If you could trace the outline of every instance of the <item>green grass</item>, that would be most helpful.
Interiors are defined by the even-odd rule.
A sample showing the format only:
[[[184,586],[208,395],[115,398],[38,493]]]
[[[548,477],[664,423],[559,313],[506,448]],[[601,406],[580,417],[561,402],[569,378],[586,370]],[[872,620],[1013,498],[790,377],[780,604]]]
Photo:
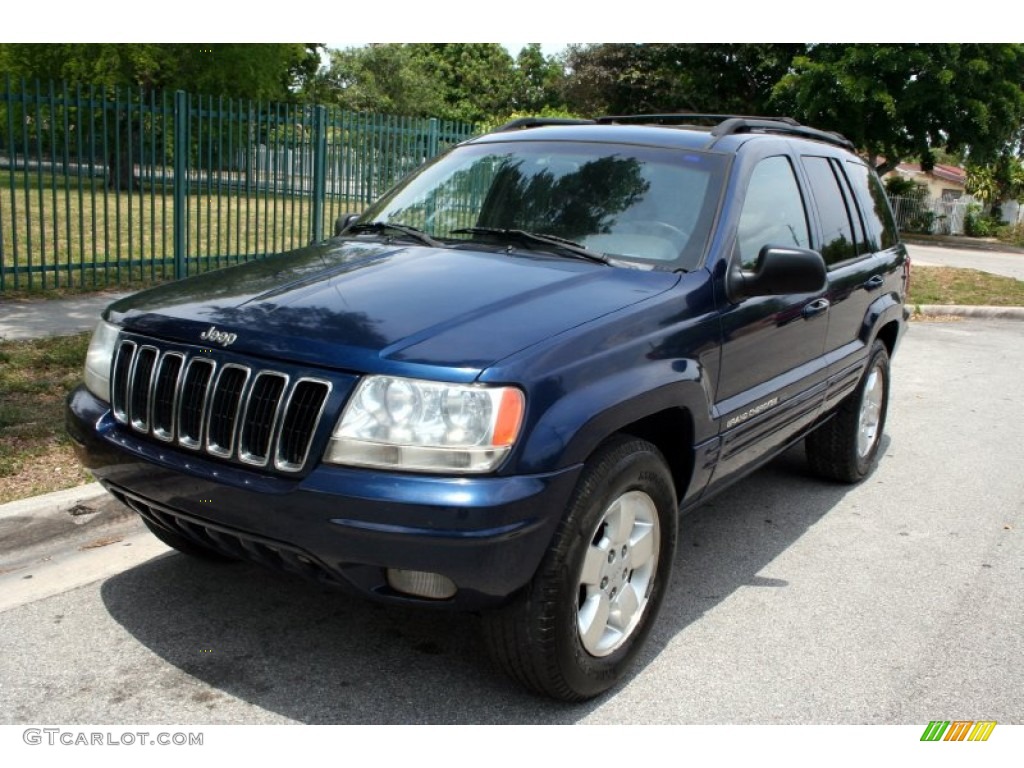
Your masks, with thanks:
[[[160,188],[117,193],[106,189],[104,179],[57,175],[0,171],[0,235],[2,239],[3,267],[20,270],[3,278],[1,295],[8,296],[41,290],[91,290],[111,286],[139,287],[173,278],[173,227],[175,206],[173,195]],[[236,189],[213,185],[208,189],[200,185],[186,200],[190,274],[302,246],[311,240],[312,198],[260,192],[249,196]],[[324,207],[325,227],[329,234],[334,215],[364,207],[356,201],[330,199]],[[58,271],[31,272],[31,267],[56,266]]]
[[[1024,306],[1024,282],[1012,278],[995,275],[977,270],[940,267],[916,267],[912,268],[910,292],[908,302],[911,306],[929,304],[979,306]]]
[[[73,336],[24,341],[0,341],[0,503],[74,486],[90,480],[75,458],[64,429],[64,398],[79,383],[90,334],[86,333]]]

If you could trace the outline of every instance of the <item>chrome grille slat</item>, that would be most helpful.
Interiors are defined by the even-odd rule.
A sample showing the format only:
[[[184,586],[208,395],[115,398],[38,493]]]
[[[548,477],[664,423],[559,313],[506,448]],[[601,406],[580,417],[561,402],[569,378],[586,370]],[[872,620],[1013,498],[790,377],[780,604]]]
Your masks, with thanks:
[[[135,431],[171,443],[221,459],[239,462],[252,466],[271,466],[278,471],[295,473],[304,469],[332,387],[329,381],[311,377],[292,378],[286,373],[238,362],[219,363],[205,354],[176,349],[162,350],[151,344],[122,338],[112,368],[112,408],[115,418]]]
[[[129,378],[137,345],[131,341],[123,341],[119,348],[117,356],[112,369],[112,382],[111,386],[112,398],[112,410],[116,420],[126,424],[128,420],[127,411],[127,397]]]
[[[315,379],[303,378],[297,381],[289,396],[279,437],[275,466],[286,471],[295,471],[303,466],[307,458],[315,426],[319,421],[329,393],[329,384]]]
[[[152,432],[158,438],[168,442],[173,440],[175,431],[174,427],[177,415],[177,395],[184,363],[184,354],[171,352],[163,355],[158,366],[153,390],[152,413]]]
[[[156,348],[148,345],[137,348],[130,375],[128,394],[128,416],[132,427],[139,431],[145,432],[149,431],[150,417],[150,407],[154,374],[158,357],[158,352]]]
[[[255,377],[246,402],[246,409],[239,441],[239,459],[244,462],[258,466],[265,466],[269,459],[276,426],[284,404],[283,394],[288,385],[288,377],[280,373],[263,371]]]
[[[179,391],[178,443],[188,448],[199,449],[202,444],[202,439],[205,422],[205,415],[209,384],[212,379],[216,366],[212,361],[202,358],[193,358],[188,364],[183,383]]]
[[[242,404],[242,396],[250,375],[250,368],[235,364],[228,364],[222,367],[213,388],[213,394],[210,405],[206,442],[206,448],[208,452],[221,457],[231,457],[234,447],[239,414]]]

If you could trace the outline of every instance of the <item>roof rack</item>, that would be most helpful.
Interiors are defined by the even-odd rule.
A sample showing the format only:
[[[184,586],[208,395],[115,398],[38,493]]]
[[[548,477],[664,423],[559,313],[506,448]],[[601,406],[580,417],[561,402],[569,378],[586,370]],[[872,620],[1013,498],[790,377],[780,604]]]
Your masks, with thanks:
[[[494,132],[500,132],[545,126],[560,125],[587,125],[594,124],[594,120],[586,119],[545,117],[526,117],[515,119],[502,125],[494,130]]]
[[[716,138],[734,134],[762,132],[797,136],[814,139],[842,147],[851,151],[855,151],[855,146],[849,139],[836,132],[829,132],[805,126],[790,118],[772,119],[768,118],[733,117],[723,121],[712,129],[711,135]]]
[[[747,133],[769,133],[814,139],[854,151],[856,146],[840,133],[824,131],[803,125],[793,118],[786,116],[774,117],[680,112],[676,113],[600,116],[596,120],[568,118],[526,117],[513,120],[497,128],[495,132],[499,132],[551,125],[632,124],[661,125],[682,125],[691,126],[699,120],[714,124],[706,127],[715,141],[729,135]]]
[[[803,125],[793,118],[786,116],[769,117],[759,116],[679,112],[679,113],[630,115],[622,116],[604,116],[597,118],[596,122],[600,124],[638,124],[691,125],[698,121],[713,122],[717,123],[709,130],[715,139],[734,134],[758,132],[797,136],[814,139],[855,151],[853,143],[839,133],[819,130]]]
[[[794,125],[800,125],[797,121],[789,117],[777,117],[743,116],[731,114],[711,114],[687,112],[605,116],[595,119],[598,124],[629,123],[654,124],[691,124],[698,120],[711,121],[716,123],[740,117],[751,120],[774,120],[788,123]]]

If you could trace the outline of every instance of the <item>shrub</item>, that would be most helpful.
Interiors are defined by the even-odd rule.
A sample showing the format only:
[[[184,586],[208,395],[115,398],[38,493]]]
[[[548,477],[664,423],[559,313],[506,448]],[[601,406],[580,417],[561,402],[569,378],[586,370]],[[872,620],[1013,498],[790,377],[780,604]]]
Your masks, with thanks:
[[[1005,227],[1004,223],[997,217],[992,214],[982,211],[982,207],[975,202],[968,206],[964,221],[965,234],[971,237],[994,237]]]

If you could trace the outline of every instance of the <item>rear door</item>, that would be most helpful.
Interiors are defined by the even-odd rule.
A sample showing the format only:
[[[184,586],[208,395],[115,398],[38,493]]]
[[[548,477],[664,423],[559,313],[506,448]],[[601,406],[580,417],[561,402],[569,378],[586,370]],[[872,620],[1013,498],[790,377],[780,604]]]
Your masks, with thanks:
[[[887,275],[893,266],[892,254],[886,251],[897,244],[894,232],[888,235],[875,207],[866,204],[865,198],[869,198],[869,169],[858,161],[826,156],[802,155],[801,161],[815,205],[818,233],[816,237],[829,272],[829,319],[825,345],[831,373],[827,403],[829,407],[855,388],[865,362],[870,337],[872,304],[899,280],[897,274]]]

